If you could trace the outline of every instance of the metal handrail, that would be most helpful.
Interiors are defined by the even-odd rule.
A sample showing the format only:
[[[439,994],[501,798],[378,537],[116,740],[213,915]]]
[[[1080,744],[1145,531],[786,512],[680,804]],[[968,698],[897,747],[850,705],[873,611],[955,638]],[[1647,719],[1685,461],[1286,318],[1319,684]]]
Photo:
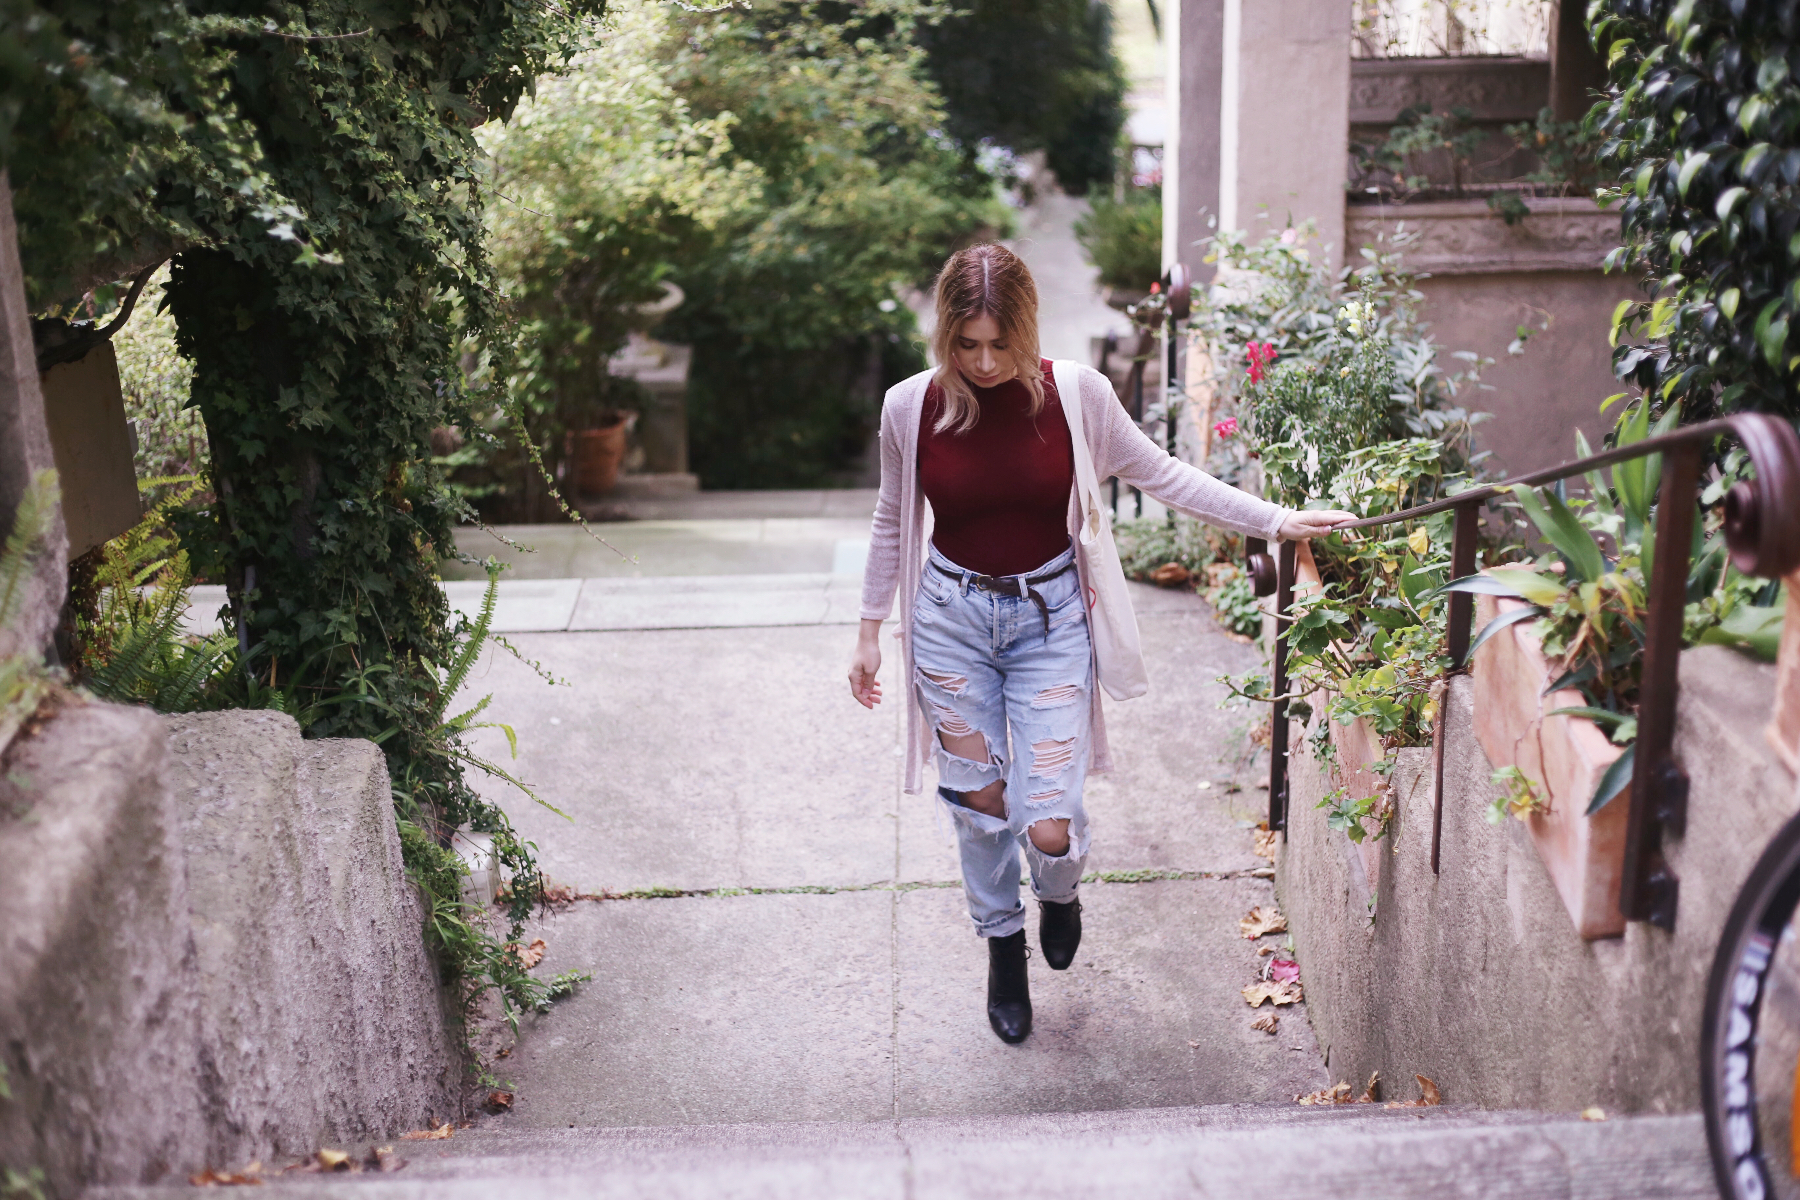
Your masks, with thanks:
[[[1733,563],[1746,574],[1775,578],[1800,568],[1800,437],[1787,422],[1761,414],[1742,414],[1702,423],[1405,510],[1345,523],[1339,530],[1370,528],[1455,510],[1451,581],[1474,575],[1479,506],[1519,485],[1540,486],[1634,458],[1663,453],[1652,575],[1647,585],[1646,642],[1620,901],[1624,917],[1674,929],[1679,883],[1662,852],[1663,834],[1679,837],[1685,828],[1688,779],[1672,754],[1681,634],[1698,485],[1705,448],[1718,436],[1732,435],[1744,446],[1756,470],[1756,479],[1735,484],[1725,498],[1725,537]],[[1273,557],[1262,539],[1247,539],[1248,569],[1257,595],[1275,594],[1277,635],[1273,647],[1273,712],[1271,744],[1269,828],[1286,834],[1288,816],[1286,639],[1295,575],[1294,544],[1285,542]],[[1467,671],[1474,597],[1457,591],[1449,596],[1447,642],[1453,675]],[[1448,704],[1439,704],[1434,735],[1436,785],[1431,863],[1434,874],[1439,871],[1443,798],[1443,762]]]

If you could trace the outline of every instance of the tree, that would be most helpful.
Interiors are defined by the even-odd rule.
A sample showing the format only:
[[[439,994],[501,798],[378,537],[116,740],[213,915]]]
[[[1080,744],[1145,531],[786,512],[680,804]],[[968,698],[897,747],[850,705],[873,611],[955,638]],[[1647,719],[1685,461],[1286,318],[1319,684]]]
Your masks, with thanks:
[[[1117,144],[1124,122],[1125,76],[1113,50],[1110,9],[1094,0],[968,0],[940,23],[919,25],[917,39],[927,52],[929,74],[944,96],[948,132],[969,148],[988,140],[1021,152],[1041,150],[1064,190],[1077,196],[1113,180]]]

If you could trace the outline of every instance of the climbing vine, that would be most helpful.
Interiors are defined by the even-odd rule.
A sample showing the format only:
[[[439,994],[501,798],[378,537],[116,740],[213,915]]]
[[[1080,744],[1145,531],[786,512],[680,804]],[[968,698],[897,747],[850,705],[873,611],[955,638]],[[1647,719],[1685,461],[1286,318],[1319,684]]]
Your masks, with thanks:
[[[310,255],[267,235],[252,211],[217,221],[209,245],[179,255],[167,289],[181,351],[193,364],[192,400],[207,422],[215,505],[183,522],[182,539],[198,568],[227,582],[242,670],[312,703],[311,735],[373,737],[387,753],[401,817],[410,866],[440,884],[449,831],[464,825],[489,833],[516,882],[509,892],[515,924],[540,894],[531,848],[515,836],[500,809],[475,794],[442,721],[455,647],[435,567],[453,549],[452,527],[461,510],[429,456],[432,429],[466,420],[471,401],[458,360],[459,345],[498,332],[503,318],[485,254],[476,126],[508,115],[535,78],[571,55],[600,0],[554,6],[531,0],[462,0],[269,2],[218,3],[220,15],[264,20],[308,35],[259,38],[235,49],[227,75],[235,109],[254,130],[273,186],[296,200],[292,232]]]

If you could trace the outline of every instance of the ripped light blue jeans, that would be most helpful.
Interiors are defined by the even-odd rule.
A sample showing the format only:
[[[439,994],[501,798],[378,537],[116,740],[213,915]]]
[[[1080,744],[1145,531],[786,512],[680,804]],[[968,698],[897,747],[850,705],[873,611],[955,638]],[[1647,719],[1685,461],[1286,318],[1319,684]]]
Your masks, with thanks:
[[[1089,760],[1092,677],[1089,629],[1076,569],[1034,586],[1048,612],[1027,596],[995,593],[973,586],[970,573],[950,561],[932,545],[915,604],[913,627],[914,684],[920,706],[935,733],[956,738],[979,732],[987,742],[989,761],[975,761],[948,752],[940,737],[934,738],[941,797],[957,831],[966,897],[978,936],[1003,938],[1023,928],[1020,850],[1028,863],[1035,897],[1062,904],[1074,900],[1088,850],[1088,823],[1081,799]],[[1027,831],[1035,822],[1056,818],[1069,820],[1069,847],[1061,856],[1046,855],[1032,843]],[[961,804],[959,794],[978,790],[1004,779],[1005,818],[990,816]],[[1040,575],[1072,563],[1073,549],[1027,574]]]

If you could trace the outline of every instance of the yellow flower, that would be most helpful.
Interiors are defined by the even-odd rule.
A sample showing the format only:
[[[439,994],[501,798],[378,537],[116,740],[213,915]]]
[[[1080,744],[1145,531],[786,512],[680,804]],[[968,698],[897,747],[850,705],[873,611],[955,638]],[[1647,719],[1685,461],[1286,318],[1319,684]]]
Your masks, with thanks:
[[[1408,544],[1414,555],[1421,558],[1427,553],[1430,547],[1429,534],[1425,528],[1419,526],[1407,538]]]

